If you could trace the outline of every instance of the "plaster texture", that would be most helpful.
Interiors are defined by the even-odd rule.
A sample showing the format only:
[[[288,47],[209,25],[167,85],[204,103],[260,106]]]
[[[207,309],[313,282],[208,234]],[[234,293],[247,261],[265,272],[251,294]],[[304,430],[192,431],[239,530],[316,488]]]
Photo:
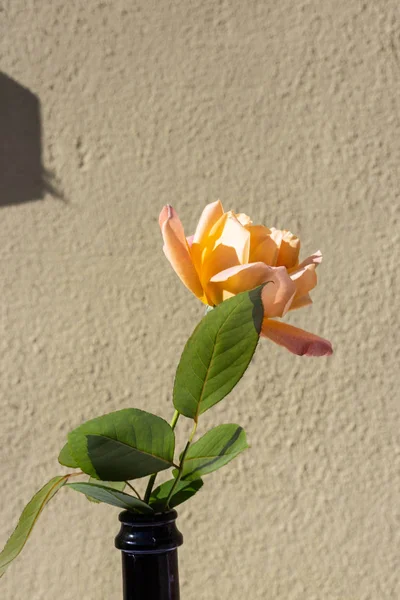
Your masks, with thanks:
[[[204,310],[180,283],[163,256],[157,220],[162,204],[173,203],[190,234],[204,205],[220,197],[225,207],[250,214],[255,222],[290,229],[302,238],[303,254],[321,248],[324,255],[312,306],[290,315],[289,321],[332,340],[336,354],[320,359],[296,357],[264,339],[244,379],[230,397],[201,418],[200,433],[220,422],[237,422],[245,428],[252,448],[219,472],[208,476],[202,492],[179,511],[179,525],[186,539],[180,551],[182,600],[396,600],[400,599],[399,358],[399,322],[400,6],[397,0],[163,1],[145,0],[1,0],[0,5],[0,61],[3,116],[1,136],[21,120],[32,114],[11,152],[3,152],[0,182],[14,165],[20,175],[13,184],[34,177],[20,198],[12,187],[0,202],[1,494],[0,542],[5,542],[29,497],[55,474],[64,472],[55,459],[68,431],[85,419],[131,405],[170,417],[173,376],[182,347]],[[107,600],[121,598],[119,553],[113,549],[118,509],[88,504],[82,496],[64,488],[46,509],[22,555],[0,582],[2,600]],[[182,441],[190,425],[184,419],[178,433]]]

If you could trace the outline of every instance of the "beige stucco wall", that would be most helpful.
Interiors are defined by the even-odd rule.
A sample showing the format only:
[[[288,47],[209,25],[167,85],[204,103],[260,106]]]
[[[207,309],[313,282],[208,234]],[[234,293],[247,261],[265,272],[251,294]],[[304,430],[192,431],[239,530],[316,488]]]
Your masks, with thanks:
[[[203,311],[178,280],[163,257],[157,219],[162,204],[173,203],[190,233],[204,204],[220,197],[226,207],[249,213],[256,222],[288,228],[302,237],[303,254],[321,248],[325,256],[312,306],[290,316],[290,321],[332,340],[336,352],[332,358],[312,359],[297,357],[264,340],[250,369],[232,396],[202,418],[200,433],[213,424],[236,421],[245,427],[252,448],[226,468],[208,477],[201,493],[180,510],[179,524],[186,540],[179,553],[183,600],[396,600],[400,598],[399,565],[399,412],[398,275],[400,124],[400,10],[398,0],[161,1],[5,0],[0,11],[0,71],[36,95],[41,109],[43,165],[59,194],[46,192],[41,200],[0,206],[1,298],[0,340],[1,434],[1,543],[7,539],[25,502],[50,476],[62,472],[55,459],[68,430],[89,417],[133,405],[171,418],[171,385],[181,348]],[[118,509],[88,504],[82,496],[64,489],[44,513],[24,552],[0,582],[2,600],[120,599],[120,556],[113,548]],[[17,106],[22,119],[27,108]]]

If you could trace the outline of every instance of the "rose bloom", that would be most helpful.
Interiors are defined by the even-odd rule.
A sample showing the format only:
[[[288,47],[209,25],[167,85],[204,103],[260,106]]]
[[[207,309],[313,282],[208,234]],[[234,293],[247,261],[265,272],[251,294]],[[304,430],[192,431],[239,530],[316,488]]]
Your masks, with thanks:
[[[262,296],[264,312],[261,334],[297,355],[320,356],[332,354],[332,347],[329,341],[279,320],[289,311],[303,307],[312,303],[309,293],[317,284],[316,267],[323,260],[320,250],[299,263],[300,240],[290,232],[253,224],[247,215],[224,211],[220,200],[205,206],[193,236],[186,237],[182,224],[176,212],[170,205],[165,205],[160,214],[159,221],[164,242],[164,252],[178,276],[189,290],[205,304],[212,307],[241,292],[252,289],[264,283],[269,282],[264,288]]]

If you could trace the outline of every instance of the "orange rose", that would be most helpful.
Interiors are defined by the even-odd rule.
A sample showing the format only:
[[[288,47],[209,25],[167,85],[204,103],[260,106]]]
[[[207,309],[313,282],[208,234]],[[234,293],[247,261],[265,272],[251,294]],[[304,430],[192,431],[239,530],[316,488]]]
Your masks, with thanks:
[[[159,221],[164,241],[164,252],[177,274],[188,289],[206,305],[214,306],[237,293],[252,289],[265,282],[272,281],[263,290],[264,317],[261,334],[298,355],[319,356],[332,354],[332,347],[329,341],[278,320],[289,311],[313,303],[308,293],[317,285],[316,268],[323,258],[319,251],[299,263],[300,240],[290,232],[253,224],[247,215],[224,211],[220,200],[206,206],[202,213],[194,235],[186,238],[182,224],[175,210],[169,205],[165,206],[160,213]]]

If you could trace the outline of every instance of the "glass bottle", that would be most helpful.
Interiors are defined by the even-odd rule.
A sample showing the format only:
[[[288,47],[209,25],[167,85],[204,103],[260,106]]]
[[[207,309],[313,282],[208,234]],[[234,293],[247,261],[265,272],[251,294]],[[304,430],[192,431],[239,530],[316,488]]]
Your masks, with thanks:
[[[122,551],[123,600],[180,600],[179,590],[178,557],[177,549],[183,542],[183,537],[176,527],[177,512],[173,509],[163,513],[156,513],[152,515],[142,515],[127,511],[120,513],[119,518],[122,527],[115,539],[115,547]]]

